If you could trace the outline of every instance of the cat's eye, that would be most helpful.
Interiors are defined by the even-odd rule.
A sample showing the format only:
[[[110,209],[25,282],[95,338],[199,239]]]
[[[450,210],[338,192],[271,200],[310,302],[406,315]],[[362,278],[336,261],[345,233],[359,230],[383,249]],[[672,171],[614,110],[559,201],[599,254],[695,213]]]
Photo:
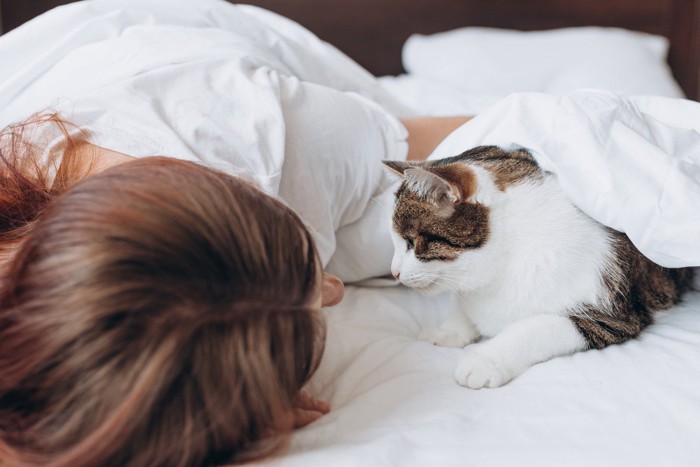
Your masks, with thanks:
[[[410,238],[407,238],[406,241],[407,246],[407,250],[410,250],[414,248],[414,239]]]

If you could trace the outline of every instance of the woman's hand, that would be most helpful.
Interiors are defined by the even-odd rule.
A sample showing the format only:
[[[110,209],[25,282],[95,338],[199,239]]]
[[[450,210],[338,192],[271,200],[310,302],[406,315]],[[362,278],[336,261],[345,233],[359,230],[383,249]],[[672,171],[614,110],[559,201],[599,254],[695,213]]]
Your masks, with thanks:
[[[301,390],[298,394],[295,401],[295,406],[293,415],[294,423],[294,428],[301,428],[313,422],[330,411],[330,405],[326,402],[315,399],[307,390]]]

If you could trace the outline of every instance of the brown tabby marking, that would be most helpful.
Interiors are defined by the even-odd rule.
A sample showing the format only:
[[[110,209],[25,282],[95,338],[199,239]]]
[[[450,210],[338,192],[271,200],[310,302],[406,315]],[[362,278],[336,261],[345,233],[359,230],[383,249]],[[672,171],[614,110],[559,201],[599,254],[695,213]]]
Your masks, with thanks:
[[[480,204],[463,201],[456,204],[452,213],[449,217],[442,216],[434,204],[421,198],[408,189],[402,184],[396,194],[397,201],[393,217],[393,225],[396,232],[411,244],[417,258],[422,261],[440,260],[445,261],[455,260],[465,249],[476,248],[483,244],[489,236],[488,208]]]
[[[412,243],[417,259],[424,261],[438,260],[447,261],[455,260],[465,249],[477,248],[487,241],[489,233],[488,208],[480,204],[467,201],[477,190],[476,176],[465,163],[472,163],[482,167],[491,173],[499,190],[504,191],[509,187],[527,180],[542,179],[544,175],[528,152],[523,150],[506,151],[496,146],[481,146],[469,150],[458,156],[423,163],[385,162],[391,169],[400,174],[410,167],[419,167],[441,177],[460,193],[459,199],[445,215],[445,210],[429,200],[424,199],[408,188],[405,180],[396,194],[396,205],[393,217],[394,230],[401,236]]]
[[[621,343],[636,336],[647,326],[653,323],[653,314],[655,310],[666,309],[680,302],[682,294],[692,287],[694,269],[690,268],[670,269],[662,267],[650,261],[637,250],[625,234],[609,229],[615,243],[616,273],[610,273],[603,277],[606,291],[610,301],[609,307],[601,308],[590,305],[584,305],[573,312],[572,320],[591,348],[603,348],[609,345]]]

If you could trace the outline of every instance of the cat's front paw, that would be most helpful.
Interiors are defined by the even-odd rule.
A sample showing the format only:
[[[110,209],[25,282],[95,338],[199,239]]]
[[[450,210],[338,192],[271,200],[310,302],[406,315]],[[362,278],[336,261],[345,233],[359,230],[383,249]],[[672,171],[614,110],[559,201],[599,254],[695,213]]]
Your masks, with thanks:
[[[508,382],[516,376],[508,368],[474,349],[466,351],[459,361],[455,373],[455,378],[460,385],[473,389],[490,388],[500,387]]]
[[[425,329],[418,334],[418,339],[440,346],[458,348],[462,348],[469,344],[473,343],[477,337],[473,332],[465,332],[457,328],[436,327]]]

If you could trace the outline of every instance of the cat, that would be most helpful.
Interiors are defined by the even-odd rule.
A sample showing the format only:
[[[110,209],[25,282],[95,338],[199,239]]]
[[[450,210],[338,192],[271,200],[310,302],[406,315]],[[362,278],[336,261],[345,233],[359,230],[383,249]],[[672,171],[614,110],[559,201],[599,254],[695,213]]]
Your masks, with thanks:
[[[694,272],[691,268],[667,269],[652,263],[636,249],[626,235],[604,226],[589,217],[568,201],[554,176],[541,170],[529,152],[522,149],[508,151],[496,146],[479,146],[455,157],[425,162],[384,161],[385,166],[403,178],[396,193],[392,219],[394,251],[391,273],[403,284],[427,294],[453,290],[460,296],[447,320],[436,328],[424,330],[418,337],[436,345],[465,348],[454,375],[460,385],[475,389],[502,386],[538,362],[593,348],[598,349],[633,338],[652,322],[654,310],[668,308],[680,301],[682,293],[691,287]]]

